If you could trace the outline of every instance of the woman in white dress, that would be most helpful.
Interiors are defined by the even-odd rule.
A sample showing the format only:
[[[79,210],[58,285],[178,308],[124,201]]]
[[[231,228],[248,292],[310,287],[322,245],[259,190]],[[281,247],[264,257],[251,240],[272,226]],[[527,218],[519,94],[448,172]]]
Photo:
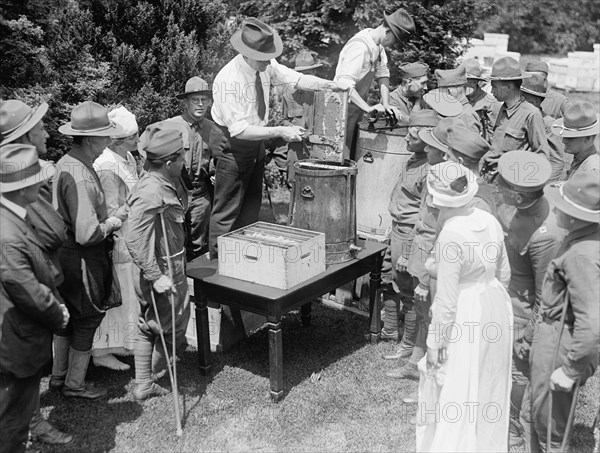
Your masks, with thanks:
[[[467,206],[479,189],[476,175],[458,163],[444,162],[431,167],[427,180],[429,202],[440,209],[438,224],[442,226],[431,257],[426,264],[428,271],[437,278],[437,290],[431,308],[432,319],[427,340],[427,355],[420,362],[419,404],[417,415],[417,452],[466,452],[507,451],[507,445],[511,380],[512,322],[513,317],[510,297],[505,288],[511,276],[501,226],[492,215],[477,208]]]
[[[132,261],[122,236],[125,227],[114,233],[113,264],[114,275],[118,280],[122,298],[122,305],[108,310],[96,333],[92,350],[93,361],[95,365],[117,370],[128,370],[130,366],[116,359],[115,355],[132,355],[137,333],[137,323],[139,315],[139,305],[136,298],[131,274]],[[95,161],[94,165],[104,191],[108,215],[118,217],[125,226],[127,219],[127,210],[126,199],[138,180],[136,161],[130,151],[136,150],[139,139],[137,122],[134,115],[124,107],[119,107],[108,114],[110,120],[120,125],[124,131],[120,136],[112,137],[112,142]]]

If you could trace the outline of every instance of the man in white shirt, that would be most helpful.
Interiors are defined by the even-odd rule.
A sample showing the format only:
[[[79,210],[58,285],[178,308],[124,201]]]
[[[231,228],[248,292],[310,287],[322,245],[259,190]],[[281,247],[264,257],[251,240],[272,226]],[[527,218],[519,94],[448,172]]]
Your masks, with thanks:
[[[390,15],[384,14],[383,22],[376,28],[368,28],[361,31],[349,40],[341,51],[336,70],[334,80],[344,87],[351,88],[346,129],[346,144],[349,151],[345,158],[353,158],[356,127],[361,118],[363,113],[372,111],[397,113],[389,104],[389,81],[390,73],[385,48],[389,48],[406,40],[415,29],[414,22],[405,10],[399,9]],[[377,79],[381,95],[380,104],[370,107],[366,101],[373,79]]]
[[[213,106],[211,112],[214,121],[224,129],[230,137],[230,148],[214,154],[216,172],[213,203],[209,231],[209,249],[211,257],[217,257],[217,237],[230,231],[257,221],[262,199],[262,185],[265,161],[264,140],[270,138],[281,138],[287,142],[301,141],[305,130],[299,126],[267,126],[269,115],[269,94],[272,84],[284,84],[284,89],[313,91],[319,88],[336,86],[332,82],[310,75],[297,72],[278,63],[275,59],[282,53],[283,45],[280,37],[271,27],[254,18],[247,18],[229,41],[239,54],[220,70],[213,83]]]

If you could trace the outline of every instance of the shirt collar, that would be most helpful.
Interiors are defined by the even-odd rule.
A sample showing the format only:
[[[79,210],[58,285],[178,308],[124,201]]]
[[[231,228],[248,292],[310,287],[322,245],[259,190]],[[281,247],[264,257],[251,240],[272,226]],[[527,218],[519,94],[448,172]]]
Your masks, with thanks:
[[[511,108],[507,108],[505,102],[503,105],[504,109],[505,109],[508,116],[509,117],[511,117],[518,109],[525,100],[523,96],[520,96],[520,97],[517,101]]]
[[[254,69],[247,63],[242,54],[237,54],[239,55],[235,58],[237,59],[237,64],[240,69],[250,75],[254,75],[257,71]]]
[[[588,149],[581,152],[575,155],[573,159],[572,166],[578,166],[582,164],[586,159],[592,155],[597,153],[597,151],[594,144],[592,144]]]
[[[595,223],[569,233],[565,238],[565,243],[570,243],[581,238],[591,235],[600,233],[600,225]]]
[[[21,206],[20,206],[4,197],[4,196],[0,195],[0,201],[6,208],[10,210],[19,217],[25,220],[27,214],[27,210]]]

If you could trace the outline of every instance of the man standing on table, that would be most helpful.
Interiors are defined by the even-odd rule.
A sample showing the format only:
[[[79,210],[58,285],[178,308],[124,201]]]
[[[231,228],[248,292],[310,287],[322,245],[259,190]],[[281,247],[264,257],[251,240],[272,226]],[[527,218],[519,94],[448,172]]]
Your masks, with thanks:
[[[275,58],[282,54],[283,45],[280,37],[272,28],[255,18],[247,18],[229,41],[239,54],[220,70],[214,81],[213,88],[214,105],[211,112],[215,123],[227,129],[230,143],[229,149],[214,152],[216,170],[213,205],[209,231],[209,250],[212,258],[217,257],[217,237],[230,231],[257,221],[262,199],[262,188],[265,159],[264,139],[281,138],[287,142],[300,141],[305,130],[299,126],[285,126],[267,127],[269,112],[269,92],[273,84],[286,84],[286,89],[316,90],[320,87],[333,86],[332,82],[310,75],[297,72],[278,63]]]
[[[185,163],[184,143],[180,131],[168,128],[168,124],[162,122],[147,127],[147,142],[144,148],[147,160],[148,170],[141,178],[128,198],[129,214],[125,241],[134,263],[134,284],[141,309],[138,338],[134,349],[136,381],[133,396],[138,402],[152,396],[164,395],[168,391],[153,382],[152,372],[157,373],[165,369],[168,351],[164,351],[158,335],[162,327],[168,350],[172,348],[172,330],[175,323],[177,348],[185,343],[185,331],[190,317],[187,280],[185,274],[185,237],[184,218],[188,203],[187,192],[180,183],[181,172]],[[173,294],[176,318],[173,324],[169,293]],[[159,320],[154,312],[153,298],[156,302]],[[168,259],[174,274],[169,276]],[[167,252],[166,243],[169,247],[170,257]]]
[[[374,110],[380,112],[394,112],[389,103],[389,82],[390,72],[388,68],[388,61],[385,49],[407,40],[409,36],[415,29],[414,21],[404,9],[398,9],[391,15],[384,14],[383,21],[377,28],[369,28],[362,30],[349,40],[341,51],[336,69],[334,80],[346,87],[350,88],[350,101],[346,129],[346,144],[349,154],[344,158],[353,158],[354,151],[356,127],[362,116],[363,112],[370,112]],[[367,102],[368,92],[374,78],[378,80],[380,91],[380,104],[369,106]],[[399,118],[407,121],[409,117]]]

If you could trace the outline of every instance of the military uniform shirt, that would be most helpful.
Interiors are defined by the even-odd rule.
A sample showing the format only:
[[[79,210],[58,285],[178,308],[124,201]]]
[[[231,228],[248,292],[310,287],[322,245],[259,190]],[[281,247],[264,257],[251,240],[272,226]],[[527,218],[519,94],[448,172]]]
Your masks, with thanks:
[[[587,172],[592,171],[600,174],[600,156],[597,150],[593,144],[589,149],[579,153],[574,157],[570,168],[567,172],[567,178],[570,179],[579,173]]]
[[[410,232],[419,219],[418,215],[423,191],[426,181],[427,173],[430,167],[427,161],[427,157],[425,153],[414,153],[406,163],[395,186],[391,195],[388,210],[394,221],[401,226],[408,227]]]
[[[546,97],[544,99],[541,104],[541,109],[544,116],[549,116],[555,119],[561,118],[564,116],[564,112],[568,103],[568,99],[564,95],[553,90],[549,88],[546,93]]]

